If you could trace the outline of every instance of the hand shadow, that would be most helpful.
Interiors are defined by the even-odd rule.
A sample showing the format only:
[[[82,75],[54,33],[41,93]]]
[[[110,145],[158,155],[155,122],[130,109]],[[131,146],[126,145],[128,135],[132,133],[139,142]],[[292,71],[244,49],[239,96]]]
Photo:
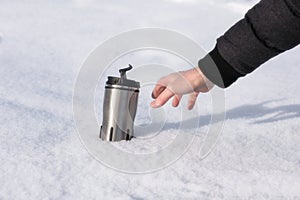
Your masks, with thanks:
[[[250,123],[255,124],[270,123],[288,119],[296,118],[300,118],[300,104],[284,105],[283,106],[271,107],[266,106],[270,103],[275,102],[280,100],[268,100],[270,101],[265,101],[261,103],[255,104],[248,104],[244,105],[231,109],[227,111],[225,119],[257,119]],[[182,122],[166,122],[160,130],[179,129],[181,123],[184,123],[188,125],[185,129],[186,130],[194,129],[200,127],[210,124],[211,115],[204,115],[198,117],[189,119]],[[139,136],[143,137],[155,132],[148,129],[143,130],[145,131],[139,132]],[[155,127],[162,125],[160,124],[151,124]],[[263,119],[258,119],[257,118],[266,117]]]

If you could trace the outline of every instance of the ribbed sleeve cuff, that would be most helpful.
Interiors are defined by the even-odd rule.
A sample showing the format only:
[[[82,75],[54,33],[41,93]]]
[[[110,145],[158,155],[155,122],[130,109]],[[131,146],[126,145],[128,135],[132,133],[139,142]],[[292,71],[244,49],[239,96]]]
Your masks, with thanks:
[[[220,54],[216,46],[212,51],[203,58],[199,60],[198,65],[204,75],[212,82],[216,85],[222,88],[226,88],[230,86],[233,82],[234,83],[239,77],[246,76],[238,72],[225,60],[223,58]]]

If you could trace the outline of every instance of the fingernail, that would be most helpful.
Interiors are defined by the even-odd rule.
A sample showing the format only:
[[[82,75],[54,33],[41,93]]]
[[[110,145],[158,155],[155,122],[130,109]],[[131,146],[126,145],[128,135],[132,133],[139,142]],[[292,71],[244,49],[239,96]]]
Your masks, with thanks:
[[[161,106],[156,102],[156,101],[152,101],[150,105],[152,108],[157,108]]]
[[[150,104],[150,105],[153,109],[155,101],[152,101]]]
[[[157,97],[152,93],[151,95],[152,99],[155,99]]]

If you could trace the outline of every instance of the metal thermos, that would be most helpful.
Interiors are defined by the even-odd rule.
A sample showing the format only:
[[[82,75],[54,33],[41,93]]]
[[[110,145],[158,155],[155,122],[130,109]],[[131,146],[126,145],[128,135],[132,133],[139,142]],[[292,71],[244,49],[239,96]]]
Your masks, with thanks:
[[[126,72],[132,69],[131,64],[129,67],[119,70],[120,77],[116,77],[108,76],[105,88],[104,100],[103,105],[103,120],[100,131],[100,139],[107,141],[111,141],[130,140],[134,135],[134,121],[136,113],[138,100],[138,96],[140,85],[140,83],[133,80],[127,79]]]

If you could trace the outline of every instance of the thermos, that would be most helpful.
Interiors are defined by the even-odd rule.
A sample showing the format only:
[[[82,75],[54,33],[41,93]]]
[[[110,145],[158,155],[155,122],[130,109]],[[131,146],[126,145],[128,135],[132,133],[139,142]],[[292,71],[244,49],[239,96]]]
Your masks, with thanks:
[[[134,121],[136,113],[138,100],[138,96],[140,85],[140,83],[134,80],[127,79],[126,72],[132,69],[132,67],[130,64],[129,67],[119,70],[120,77],[116,77],[108,76],[105,88],[103,107],[103,119],[102,124],[100,130],[100,139],[107,141],[112,141],[129,140],[134,137]]]

